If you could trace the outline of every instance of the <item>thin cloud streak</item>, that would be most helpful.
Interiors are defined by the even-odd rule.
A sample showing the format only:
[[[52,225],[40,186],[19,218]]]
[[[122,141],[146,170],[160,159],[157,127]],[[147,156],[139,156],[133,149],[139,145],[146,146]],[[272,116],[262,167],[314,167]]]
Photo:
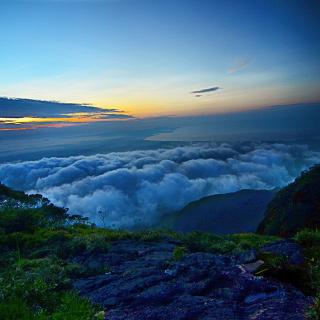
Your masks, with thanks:
[[[229,69],[228,69],[227,73],[229,74],[233,74],[242,70],[246,68],[249,64],[249,60],[240,60],[242,61],[238,61],[234,66]]]
[[[198,90],[192,91],[191,94],[199,94],[213,92],[218,90],[221,89],[220,87],[216,86],[214,87],[206,88]]]

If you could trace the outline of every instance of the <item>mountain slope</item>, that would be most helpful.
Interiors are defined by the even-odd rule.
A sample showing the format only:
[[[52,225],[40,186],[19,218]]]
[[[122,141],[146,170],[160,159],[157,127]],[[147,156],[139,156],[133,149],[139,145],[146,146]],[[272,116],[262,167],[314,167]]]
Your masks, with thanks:
[[[22,193],[18,193],[2,186],[0,194],[4,202],[0,207],[0,319],[13,320],[108,320],[129,319],[133,320],[148,319],[257,319],[261,320],[276,319],[289,319],[304,320],[306,311],[317,312],[316,306],[310,310],[313,300],[307,295],[317,293],[309,276],[311,269],[305,264],[304,248],[293,240],[281,240],[277,237],[252,234],[238,234],[223,236],[201,233],[182,234],[170,232],[150,230],[135,232],[98,228],[80,217],[68,215],[67,210],[54,206],[37,195],[38,201]],[[309,252],[319,252],[319,234],[315,232]],[[302,244],[306,240],[302,233],[299,238]]]
[[[250,232],[255,231],[263,216],[268,203],[270,202],[276,192],[272,190],[242,190],[232,193],[209,196],[190,203],[175,216],[172,226],[174,230],[183,232],[196,231],[209,232],[219,234],[223,234],[243,232]]]
[[[292,236],[298,231],[304,228],[308,228],[315,229],[320,227],[320,165],[316,165],[308,171],[304,172],[292,183],[278,192],[268,206],[265,216],[258,228],[257,232],[261,234],[267,234],[285,236]]]

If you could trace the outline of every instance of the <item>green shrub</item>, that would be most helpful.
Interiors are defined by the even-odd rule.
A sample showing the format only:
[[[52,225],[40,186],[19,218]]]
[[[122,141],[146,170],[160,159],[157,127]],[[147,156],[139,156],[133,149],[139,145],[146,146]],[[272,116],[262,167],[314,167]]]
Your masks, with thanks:
[[[308,246],[306,247],[315,246],[320,246],[320,230],[318,230],[304,229],[296,234],[294,238],[295,238],[295,240],[303,246]]]
[[[70,275],[74,270],[71,265],[55,257],[50,258],[38,259],[21,259],[18,264],[0,275],[0,315],[0,319],[21,319],[25,320],[29,319],[42,320],[58,320],[62,319],[71,320],[79,319],[88,320],[92,319],[96,309],[90,302],[74,293],[70,291],[71,287],[70,282]],[[23,309],[24,317],[18,316]],[[25,302],[21,306],[17,301],[21,301]],[[8,313],[8,318],[1,316]]]
[[[5,300],[9,300],[20,299],[26,302],[30,307],[35,308],[40,306],[42,308],[50,308],[56,305],[57,301],[57,296],[54,292],[58,290],[59,286],[62,287],[64,278],[59,271],[57,274],[54,273],[56,268],[51,268],[54,270],[43,269],[39,268],[34,270],[25,270],[21,269],[11,270],[1,276],[0,283],[0,295]]]
[[[39,224],[39,220],[40,220],[42,216],[40,211],[36,209],[22,209],[6,208],[1,210],[0,219],[0,225],[4,233],[23,232],[30,232],[34,231]]]
[[[13,300],[12,300],[0,302],[0,319],[7,320],[35,320],[35,317],[33,313],[28,306],[23,300],[19,299],[15,299]]]
[[[61,303],[57,309],[51,315],[48,319],[51,320],[93,320],[96,310],[90,302],[86,299],[81,297],[74,293],[65,293],[61,299]]]
[[[200,232],[193,232],[191,233],[177,236],[177,238],[181,240],[186,247],[192,251],[214,252],[223,254],[226,253],[237,252],[254,248],[258,248],[263,245],[279,239],[278,237],[268,236],[262,236],[254,234],[249,233],[237,234],[222,236]]]
[[[104,320],[104,311],[97,312],[97,308],[88,301],[71,291],[71,279],[79,277],[84,277],[107,272],[109,267],[90,268],[83,265],[71,262],[73,257],[82,252],[93,253],[108,251],[114,240],[131,239],[138,241],[156,241],[168,238],[176,239],[179,244],[175,248],[172,254],[173,260],[177,261],[183,258],[188,252],[197,251],[220,253],[234,253],[253,248],[258,248],[279,238],[268,236],[261,236],[254,234],[240,234],[220,236],[197,232],[186,234],[179,234],[165,230],[151,230],[135,232],[99,228],[89,224],[86,219],[79,216],[69,216],[66,209],[56,207],[45,202],[43,206],[37,209],[22,209],[6,208],[0,211],[0,248],[1,252],[0,267],[0,319],[11,320]],[[308,286],[312,287],[312,293],[318,292],[318,297],[309,313],[313,320],[320,320],[315,316],[319,313],[320,273],[320,231],[303,230],[297,234],[295,238],[304,248],[308,263],[303,269],[294,268],[288,264],[287,260],[270,254],[262,253],[260,257],[265,261],[261,274],[279,277],[294,284],[303,282]],[[24,196],[26,201],[37,201],[42,198]],[[16,197],[23,199],[23,194],[17,193]]]
[[[308,319],[313,320],[320,320],[320,295],[318,295],[315,299],[311,307],[307,310],[307,314],[306,314]]]
[[[32,203],[36,200],[42,198],[40,195],[36,195],[30,196],[26,195],[24,192],[18,191],[13,190],[0,183],[0,195],[3,196],[19,201],[27,203]]]
[[[202,251],[207,252],[219,250],[220,245],[224,242],[224,238],[214,235],[205,233],[197,232],[193,232],[189,234],[184,235],[183,242],[191,251]]]
[[[309,282],[314,294],[316,292],[316,297],[314,302],[310,309],[308,310],[307,315],[308,318],[314,320],[320,320],[320,230],[316,230],[304,229],[296,234],[295,239],[297,241],[304,247],[304,252],[308,262],[308,268],[307,273],[309,277]]]
[[[94,320],[105,319],[94,315],[97,313],[96,307],[91,304],[87,299],[83,298],[72,292],[68,292],[59,296],[54,306],[56,310],[50,311],[38,307],[37,310],[32,310],[22,299],[6,300],[0,303],[0,319],[7,320],[91,320],[96,319]]]
[[[237,247],[241,250],[245,250],[253,248],[258,248],[266,244],[279,240],[279,238],[274,236],[267,236],[259,235],[252,233],[242,233],[240,234],[234,234],[229,236],[230,240],[236,243]]]
[[[173,252],[173,259],[176,261],[178,261],[182,259],[187,252],[187,251],[186,247],[182,246],[176,246]]]

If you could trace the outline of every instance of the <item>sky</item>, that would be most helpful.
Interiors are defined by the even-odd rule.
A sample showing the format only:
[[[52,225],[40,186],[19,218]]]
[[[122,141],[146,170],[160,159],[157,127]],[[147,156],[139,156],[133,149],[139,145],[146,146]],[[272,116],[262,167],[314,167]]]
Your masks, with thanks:
[[[208,195],[232,192],[244,189],[271,189],[285,186],[303,171],[320,161],[320,1],[310,0],[57,0],[0,0],[0,181],[10,187],[32,193],[41,193],[56,205],[69,208],[71,212],[89,216],[92,222],[117,228],[156,225],[164,215],[176,212],[192,201]]]
[[[320,101],[320,6],[318,1],[304,0],[260,1],[166,0],[0,0],[0,7],[0,96],[89,105],[104,109],[115,110],[125,118],[139,118],[165,116],[195,116],[225,113],[276,105],[316,103]],[[80,121],[109,121],[103,111],[97,109],[98,115],[81,115]],[[31,117],[42,117],[37,114],[23,114],[25,123],[38,123]],[[10,122],[15,114],[4,114],[0,104],[0,118]],[[54,117],[49,114],[51,125],[60,126],[61,115]],[[79,115],[73,114],[65,123],[74,124]]]
[[[127,118],[130,116],[115,110],[111,110],[92,112],[82,117],[83,123],[67,122],[78,117],[71,113],[59,122],[52,121],[52,118],[45,118],[45,116],[51,117],[65,109],[78,111],[89,107],[78,105],[69,105],[44,102],[38,103],[38,108],[34,108],[34,103],[30,103],[34,112],[38,113],[42,122],[27,122],[17,123],[23,119],[23,113],[27,104],[15,99],[16,123],[5,123],[0,121],[0,163],[42,159],[46,157],[57,157],[88,156],[113,152],[126,152],[140,150],[156,150],[160,148],[172,148],[192,145],[196,143],[215,143],[258,142],[308,145],[310,149],[320,151],[320,129],[319,125],[320,113],[320,104],[303,104],[269,107],[261,109],[215,115],[179,117]],[[42,105],[50,106],[50,112],[39,110]],[[114,119],[109,117],[119,117]]]

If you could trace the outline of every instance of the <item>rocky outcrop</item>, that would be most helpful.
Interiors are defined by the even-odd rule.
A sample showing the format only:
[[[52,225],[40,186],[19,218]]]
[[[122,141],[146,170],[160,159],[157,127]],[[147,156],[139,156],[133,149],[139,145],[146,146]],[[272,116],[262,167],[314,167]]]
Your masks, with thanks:
[[[148,319],[152,320],[183,319],[218,319],[243,320],[247,319],[264,320],[288,319],[293,320],[305,319],[305,310],[311,302],[309,298],[291,285],[260,276],[256,276],[252,273],[256,268],[248,268],[248,264],[257,262],[255,250],[247,251],[238,256],[230,255],[223,255],[199,252],[185,254],[179,261],[174,261],[172,253],[179,242],[171,240],[163,240],[156,242],[148,242],[129,240],[124,240],[113,243],[107,253],[84,253],[73,260],[87,268],[108,267],[107,273],[75,280],[74,287],[82,295],[88,297],[91,301],[100,305],[105,309],[105,315],[108,320],[124,319],[129,320]],[[279,243],[264,249],[284,256],[289,252],[297,256],[300,249],[292,244],[284,243]]]

